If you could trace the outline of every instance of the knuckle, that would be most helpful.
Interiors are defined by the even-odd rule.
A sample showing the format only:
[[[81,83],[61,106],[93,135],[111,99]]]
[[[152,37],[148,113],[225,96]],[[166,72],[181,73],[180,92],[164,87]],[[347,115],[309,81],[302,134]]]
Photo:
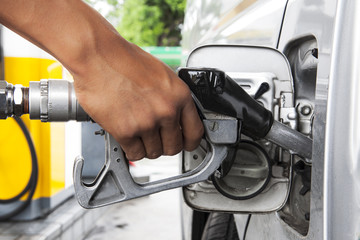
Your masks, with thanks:
[[[177,85],[177,90],[176,92],[181,95],[181,96],[185,98],[190,96],[190,90],[188,86],[181,80],[179,83],[180,83],[178,87]]]
[[[144,147],[141,142],[139,138],[135,136],[129,131],[122,134],[121,137],[117,138],[117,140],[120,145],[125,153],[126,156],[128,160],[136,161],[144,158],[146,154]]]
[[[175,155],[182,151],[183,148],[182,143],[181,145],[177,145],[170,147],[166,147],[168,148],[164,149],[164,155],[171,155],[169,156]]]
[[[169,106],[165,106],[161,109],[160,118],[162,123],[168,125],[168,124],[172,124],[177,121],[178,117],[178,113],[176,107],[167,105]]]
[[[130,160],[135,161],[143,159],[145,156],[145,152],[143,151],[137,151],[133,152],[129,151],[124,153],[126,153],[126,156],[129,161]]]
[[[163,153],[161,152],[149,152],[151,153],[147,153],[146,157],[150,159],[155,159],[160,157]]]
[[[139,136],[141,136],[144,134],[148,134],[146,133],[153,132],[157,127],[157,123],[155,119],[151,116],[146,117],[148,118],[142,118],[142,121],[137,124],[135,129],[132,130]]]
[[[120,131],[118,134],[119,143],[125,143],[130,142],[133,138],[134,140],[135,136],[134,132],[130,131],[126,131],[126,130],[124,131]]]
[[[150,118],[145,120],[144,120],[141,122],[135,124],[131,124],[125,125],[118,131],[119,138],[124,141],[131,141],[132,139],[140,137],[156,129],[156,123]]]
[[[117,127],[116,132],[119,139],[123,142],[127,142],[133,140],[136,136],[137,131],[136,126],[133,125],[135,124],[119,124]]]

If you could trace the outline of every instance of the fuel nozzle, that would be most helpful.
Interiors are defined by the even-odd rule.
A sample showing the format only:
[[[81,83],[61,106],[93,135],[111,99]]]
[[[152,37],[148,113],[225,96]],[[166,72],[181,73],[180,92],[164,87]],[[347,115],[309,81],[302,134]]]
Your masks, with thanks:
[[[222,71],[210,68],[199,69],[187,68],[179,69],[179,77],[183,79],[193,93],[202,105],[203,108],[209,111],[236,118],[242,121],[242,131],[244,134],[257,139],[264,138],[271,128],[273,121],[272,113],[261,105],[248,94],[232,79]]]
[[[0,119],[6,119],[7,117],[18,116],[29,113],[31,119],[39,119],[43,122],[64,121],[74,120],[79,121],[89,121],[90,119],[86,112],[82,108],[77,101],[74,88],[73,83],[66,80],[42,79],[44,80],[38,81],[30,82],[28,88],[18,84],[14,85],[2,80],[0,82]]]
[[[312,155],[312,140],[299,132],[279,122],[274,120],[272,113],[260,104],[254,99],[239,85],[224,72],[220,70],[212,68],[181,68],[178,73],[179,77],[187,84],[192,92],[205,110],[216,113],[236,118],[241,121],[242,129],[242,133],[254,139],[266,139],[295,154],[307,159],[311,159]]]

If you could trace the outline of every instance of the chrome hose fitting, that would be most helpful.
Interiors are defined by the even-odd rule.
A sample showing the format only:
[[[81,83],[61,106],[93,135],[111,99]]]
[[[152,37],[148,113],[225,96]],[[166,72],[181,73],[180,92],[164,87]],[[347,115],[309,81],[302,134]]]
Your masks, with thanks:
[[[29,112],[31,119],[39,119],[43,122],[64,121],[74,120],[79,121],[89,121],[90,118],[77,101],[74,88],[73,83],[66,80],[43,80],[30,83],[28,88],[21,85],[15,85],[8,83],[4,80],[0,80],[0,119],[6,119],[7,117],[18,116],[18,117]]]
[[[66,121],[72,120],[81,121],[89,121],[90,119],[87,114],[79,104],[76,98],[75,91],[73,85],[73,83],[65,80],[42,79],[42,80],[35,82],[30,82],[29,89],[29,109],[30,119],[39,119],[43,122]]]
[[[1,80],[0,81],[0,119],[6,119],[7,117],[18,116],[28,113],[28,88],[24,87],[23,86],[18,84],[14,85],[6,82],[7,81]]]

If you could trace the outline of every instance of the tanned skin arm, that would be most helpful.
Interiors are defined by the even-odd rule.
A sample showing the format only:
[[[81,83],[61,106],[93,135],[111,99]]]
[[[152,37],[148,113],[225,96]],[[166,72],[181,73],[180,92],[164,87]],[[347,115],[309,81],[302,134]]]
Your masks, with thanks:
[[[129,160],[138,160],[144,157],[156,158],[162,155],[173,155],[184,149],[190,151],[197,147],[203,133],[203,127],[187,87],[170,68],[135,45],[130,43],[120,36],[114,28],[97,12],[81,0],[0,0],[0,23],[11,29],[57,58],[73,75],[76,94],[80,104],[91,117],[117,140],[125,152]]]

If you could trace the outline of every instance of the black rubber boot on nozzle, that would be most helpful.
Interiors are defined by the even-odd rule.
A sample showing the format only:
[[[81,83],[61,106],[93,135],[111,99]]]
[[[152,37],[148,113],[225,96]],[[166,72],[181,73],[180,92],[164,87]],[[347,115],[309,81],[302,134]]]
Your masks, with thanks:
[[[211,68],[181,68],[178,73],[179,77],[186,83],[205,109],[213,112],[237,118],[242,121],[242,132],[246,135],[255,139],[264,138],[271,128],[273,121],[272,113],[261,105],[248,94],[232,79],[222,71]]]

